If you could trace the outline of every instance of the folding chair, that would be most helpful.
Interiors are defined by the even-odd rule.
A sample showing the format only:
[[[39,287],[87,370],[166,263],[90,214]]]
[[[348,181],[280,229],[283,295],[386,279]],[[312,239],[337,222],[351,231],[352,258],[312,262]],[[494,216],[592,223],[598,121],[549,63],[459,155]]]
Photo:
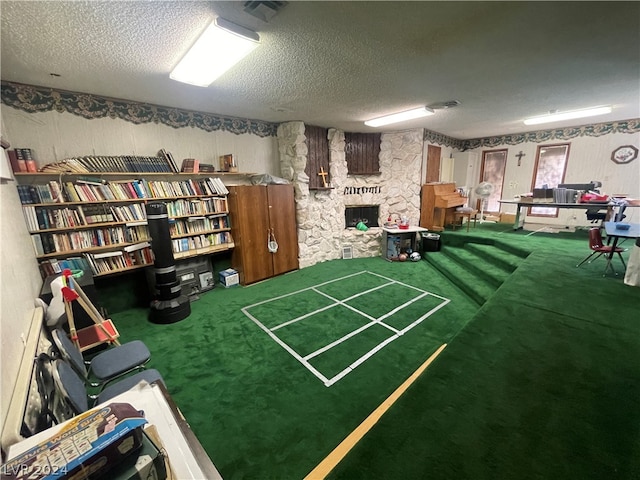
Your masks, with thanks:
[[[121,376],[134,371],[144,369],[144,365],[150,360],[150,352],[144,343],[138,340],[128,342],[99,353],[88,362],[88,370],[82,354],[63,330],[58,328],[52,331],[52,337],[61,357],[69,363],[84,380],[88,384],[93,387],[99,387]],[[96,379],[92,383],[91,379]]]
[[[154,369],[144,370],[122,380],[111,384],[99,393],[97,396],[88,394],[84,381],[66,361],[59,359],[52,360],[53,377],[56,384],[57,390],[72,409],[78,414],[82,413],[97,404],[103,403],[122,393],[132,388],[140,382],[145,381],[148,383],[161,382],[164,386],[164,381],[158,371]]]

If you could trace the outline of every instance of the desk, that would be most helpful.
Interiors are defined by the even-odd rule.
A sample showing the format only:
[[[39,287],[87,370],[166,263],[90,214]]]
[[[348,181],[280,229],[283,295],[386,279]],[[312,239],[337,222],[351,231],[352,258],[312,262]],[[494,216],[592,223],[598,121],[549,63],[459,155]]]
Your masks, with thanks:
[[[538,203],[524,202],[517,200],[500,200],[498,203],[506,205],[516,205],[517,207],[513,230],[517,230],[523,227],[525,216],[523,209],[533,207],[553,208],[566,209],[578,209],[582,210],[595,209],[606,209],[609,218],[613,210],[617,205],[612,203]]]
[[[417,237],[420,232],[428,232],[427,228],[415,226],[410,226],[406,229],[384,227],[382,237],[382,254],[383,258],[389,261],[393,261],[398,259],[398,255],[403,251],[410,249],[413,251],[417,251]]]
[[[620,238],[636,238],[640,237],[640,224],[629,224],[630,226],[629,230],[624,230],[616,228],[616,222],[604,222],[604,225],[607,236],[613,238],[613,242],[611,246],[611,252],[607,257],[607,265],[605,269],[605,275],[609,267],[615,275],[616,273],[611,264],[611,260],[615,252],[616,247]]]

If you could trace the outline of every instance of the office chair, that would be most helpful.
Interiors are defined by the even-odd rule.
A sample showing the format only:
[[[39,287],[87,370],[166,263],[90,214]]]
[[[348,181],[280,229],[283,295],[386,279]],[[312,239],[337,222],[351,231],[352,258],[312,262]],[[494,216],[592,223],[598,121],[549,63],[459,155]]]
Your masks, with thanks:
[[[88,370],[81,352],[71,341],[67,335],[62,329],[58,328],[51,332],[53,340],[60,354],[61,358],[68,362],[84,380],[88,384],[93,387],[100,387],[120,376],[143,368],[150,358],[150,352],[144,343],[138,340],[133,341],[111,348],[96,355],[88,363]],[[93,378],[94,382],[89,381]]]
[[[612,252],[612,246],[607,245],[603,245],[602,238],[599,227],[594,227],[589,230],[589,247],[592,251],[590,255],[589,255],[576,266],[579,267],[588,261],[590,264],[592,260],[590,260],[594,255],[598,254],[594,260],[605,254],[610,254],[617,253],[623,264],[627,268],[621,253],[624,251],[622,248],[616,247],[614,252]]]
[[[97,404],[103,403],[122,393],[126,392],[142,381],[149,383],[160,382],[164,385],[164,380],[158,371],[154,369],[150,369],[139,372],[122,380],[112,383],[103,390],[97,395],[89,395],[83,380],[73,368],[65,361],[61,359],[56,359],[51,362],[53,377],[56,384],[57,391],[68,405],[78,414],[85,412]]]

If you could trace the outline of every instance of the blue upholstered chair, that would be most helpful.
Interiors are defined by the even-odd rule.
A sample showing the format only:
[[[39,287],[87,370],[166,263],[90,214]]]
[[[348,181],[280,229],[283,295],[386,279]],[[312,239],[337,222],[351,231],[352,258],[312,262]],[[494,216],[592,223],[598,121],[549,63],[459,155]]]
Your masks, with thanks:
[[[142,370],[150,358],[150,352],[144,343],[138,340],[125,343],[102,352],[93,357],[88,364],[88,368],[80,351],[71,341],[65,332],[61,329],[54,329],[51,334],[62,359],[68,362],[84,380],[84,382],[94,387],[99,387],[125,374],[138,370]]]
[[[83,380],[73,368],[65,361],[61,359],[52,360],[52,370],[54,380],[56,384],[57,391],[64,399],[67,404],[78,414],[85,412],[97,404],[105,402],[120,394],[129,390],[142,381],[149,383],[160,382],[164,384],[162,377],[158,371],[154,369],[144,370],[133,375],[112,383],[95,396],[89,395]]]

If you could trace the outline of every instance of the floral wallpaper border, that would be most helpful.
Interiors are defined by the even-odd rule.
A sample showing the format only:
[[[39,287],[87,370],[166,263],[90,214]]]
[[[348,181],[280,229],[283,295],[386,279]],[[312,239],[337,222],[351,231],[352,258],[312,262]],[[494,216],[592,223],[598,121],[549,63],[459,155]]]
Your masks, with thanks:
[[[48,111],[68,112],[88,119],[108,117],[121,119],[135,124],[152,123],[160,123],[174,128],[195,127],[209,132],[221,130],[239,134],[253,134],[263,137],[276,136],[278,124],[264,121],[221,116],[207,113],[130,101],[114,99],[91,94],[80,93],[3,81],[0,86],[0,97],[2,103],[30,113]],[[501,145],[515,145],[527,142],[537,143],[554,140],[567,140],[580,136],[590,136],[595,137],[615,133],[640,133],[640,119],[629,120],[515,134],[465,140],[457,139],[429,130],[425,130],[424,141],[455,148],[462,151],[483,147],[493,147]]]
[[[427,142],[450,147],[455,148],[459,150],[465,150],[465,140],[456,139],[440,133],[425,129],[424,134],[423,140]]]
[[[253,134],[262,137],[276,136],[277,124],[263,121],[221,116],[207,113],[108,98],[90,94],[72,92],[3,81],[0,86],[1,102],[9,106],[31,113],[49,111],[67,112],[88,119],[109,117],[121,119],[135,124],[154,123],[162,124],[175,128],[194,127],[210,132],[220,130],[240,134]]]
[[[464,140],[457,139],[425,129],[424,140],[428,142],[455,148],[463,151],[483,147],[494,147],[502,145],[515,145],[527,142],[533,142],[537,143],[555,140],[567,140],[581,136],[590,136],[595,137],[615,133],[635,133],[640,132],[640,119],[631,119],[607,123],[602,123],[557,129],[536,131],[510,135],[506,135]]]
[[[635,133],[640,132],[640,119],[630,119],[628,120],[579,126],[529,132],[517,134],[465,140],[464,150],[473,149],[481,147],[493,147],[501,145],[514,145],[526,142],[533,142],[537,143],[555,140],[569,140],[581,136],[598,137],[604,135],[616,133]]]

